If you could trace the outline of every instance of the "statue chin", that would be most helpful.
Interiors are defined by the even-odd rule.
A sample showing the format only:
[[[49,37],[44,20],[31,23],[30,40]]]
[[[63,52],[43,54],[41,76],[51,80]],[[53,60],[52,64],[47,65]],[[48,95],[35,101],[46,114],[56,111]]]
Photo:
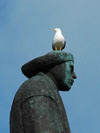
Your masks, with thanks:
[[[65,84],[63,85],[62,86],[60,90],[61,91],[69,91],[71,88],[71,86],[69,86]]]
[[[68,91],[72,88],[64,88],[59,91]]]

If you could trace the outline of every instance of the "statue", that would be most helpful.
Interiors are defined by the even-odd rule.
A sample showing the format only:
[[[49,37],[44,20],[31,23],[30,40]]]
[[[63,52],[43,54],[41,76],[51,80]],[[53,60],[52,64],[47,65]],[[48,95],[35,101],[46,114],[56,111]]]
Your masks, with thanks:
[[[60,51],[54,51],[42,56],[37,58],[29,62],[22,66],[22,71],[25,76],[29,78],[28,80],[24,82],[18,90],[14,98],[10,114],[10,133],[71,133],[68,121],[67,116],[59,91],[66,91],[70,90],[76,76],[74,72],[74,61],[73,56],[72,54]]]

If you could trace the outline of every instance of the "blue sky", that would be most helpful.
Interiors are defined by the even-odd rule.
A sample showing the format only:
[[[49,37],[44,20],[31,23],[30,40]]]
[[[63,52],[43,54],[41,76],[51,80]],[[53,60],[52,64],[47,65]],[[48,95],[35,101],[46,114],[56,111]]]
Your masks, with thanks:
[[[66,47],[63,51],[69,52],[73,54],[75,59],[75,71],[78,77],[74,84],[69,92],[61,93],[68,116],[71,129],[72,133],[100,133],[100,86],[99,88],[100,80],[100,64],[99,60],[100,56],[100,1],[98,0],[37,0],[0,0],[0,59],[1,63],[0,70],[0,81],[1,85],[0,94],[0,133],[9,133],[9,114],[14,95],[19,87],[27,78],[23,76],[20,69],[23,64],[32,59],[45,54],[51,51],[51,46],[54,33],[51,29],[58,27],[62,29],[64,35],[67,43]]]

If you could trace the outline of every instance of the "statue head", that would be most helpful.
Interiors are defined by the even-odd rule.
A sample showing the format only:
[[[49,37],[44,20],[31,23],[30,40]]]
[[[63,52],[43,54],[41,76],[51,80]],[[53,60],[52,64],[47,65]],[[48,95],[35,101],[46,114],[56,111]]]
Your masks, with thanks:
[[[42,72],[46,74],[54,81],[57,86],[59,90],[68,91],[71,87],[73,83],[75,78],[76,78],[76,76],[74,72],[74,59],[72,54],[60,51],[54,51],[52,52],[51,52],[45,55],[32,60],[32,61],[29,62],[22,66],[22,70],[23,74],[29,78],[30,78],[40,72]]]
[[[61,63],[54,66],[48,70],[47,75],[51,77],[54,81],[58,87],[60,89],[58,90],[66,91],[70,90],[70,89],[74,82],[74,79],[76,79],[76,75],[74,71],[74,59],[72,54],[68,53],[66,53],[64,52],[63,54],[59,56],[59,59],[63,61]]]

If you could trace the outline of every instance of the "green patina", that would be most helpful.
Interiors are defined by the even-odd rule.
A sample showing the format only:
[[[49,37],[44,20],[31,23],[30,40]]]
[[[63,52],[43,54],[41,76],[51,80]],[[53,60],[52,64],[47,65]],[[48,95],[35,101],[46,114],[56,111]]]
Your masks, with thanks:
[[[10,115],[10,133],[71,133],[68,121],[67,116],[61,97],[59,93],[59,89],[61,92],[64,86],[64,90],[69,90],[71,87],[76,76],[74,72],[74,59],[72,54],[64,52],[58,51],[54,51],[42,56],[37,58],[27,63],[22,67],[22,71],[24,75],[28,77],[29,79],[23,83],[16,93],[13,103]]]

